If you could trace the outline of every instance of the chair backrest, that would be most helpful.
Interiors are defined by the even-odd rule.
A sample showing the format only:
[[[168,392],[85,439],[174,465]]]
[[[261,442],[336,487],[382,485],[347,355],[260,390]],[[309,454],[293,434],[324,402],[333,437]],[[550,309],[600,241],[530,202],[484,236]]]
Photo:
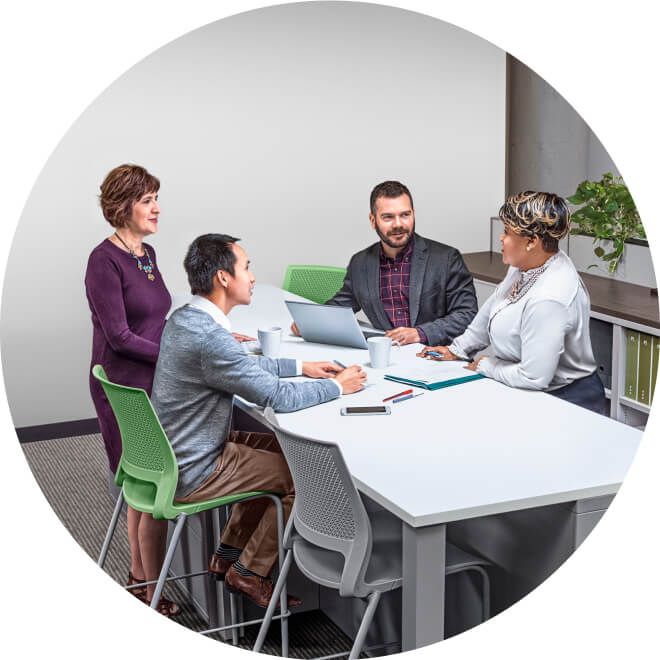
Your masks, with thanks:
[[[345,557],[340,590],[341,596],[365,596],[369,592],[364,583],[364,576],[371,556],[372,532],[367,512],[347,467],[340,449],[336,444],[300,436],[284,430],[278,424],[273,410],[269,407],[265,413],[266,419],[276,435],[288,464],[296,490],[293,521],[296,532],[307,541],[320,547],[339,552]]]
[[[320,304],[324,303],[332,297],[342,287],[346,272],[345,268],[325,266],[301,265],[291,265],[287,267],[282,288],[292,293],[296,294]]]
[[[96,364],[91,371],[101,384],[110,403],[120,430],[122,442],[122,453],[115,479],[117,485],[122,485],[128,479],[131,493],[138,498],[144,509],[150,509],[153,517],[159,519],[176,517],[177,512],[172,509],[172,503],[178,480],[178,466],[174,453],[146,392],[142,389],[124,386],[110,382],[102,366]]]

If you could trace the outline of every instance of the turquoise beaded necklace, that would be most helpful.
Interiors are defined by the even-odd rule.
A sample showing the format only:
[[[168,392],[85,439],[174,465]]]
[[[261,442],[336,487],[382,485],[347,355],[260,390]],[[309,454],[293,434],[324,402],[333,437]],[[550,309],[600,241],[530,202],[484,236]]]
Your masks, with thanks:
[[[153,274],[153,264],[147,249],[145,245],[144,248],[145,254],[148,260],[148,265],[143,265],[139,257],[135,254],[134,250],[129,247],[115,231],[115,235],[122,244],[129,252],[132,257],[136,259],[138,266],[138,270],[144,271],[150,281],[154,281],[155,277]]]

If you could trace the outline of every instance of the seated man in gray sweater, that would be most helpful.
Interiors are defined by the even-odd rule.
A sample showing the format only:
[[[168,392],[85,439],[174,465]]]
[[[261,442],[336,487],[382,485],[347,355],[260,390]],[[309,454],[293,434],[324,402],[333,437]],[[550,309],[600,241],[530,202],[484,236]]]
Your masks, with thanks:
[[[234,306],[249,303],[255,281],[245,252],[231,236],[208,234],[199,237],[191,244],[184,262],[193,297],[190,303],[176,310],[168,320],[162,335],[151,399],[177,458],[179,473],[176,501],[193,502],[235,493],[261,490],[281,493],[285,518],[289,517],[294,497],[294,486],[286,463],[273,434],[230,430],[234,393],[263,407],[270,406],[276,411],[288,412],[319,404],[363,388],[367,376],[358,365],[343,369],[331,362],[309,362],[248,356],[232,333],[228,315]],[[260,499],[234,504],[209,569],[233,589],[241,591],[262,607],[267,607],[273,587],[269,575],[277,558],[276,510],[272,502]],[[287,382],[280,379],[297,375],[323,379],[316,382]],[[290,597],[290,605],[300,604],[296,597]]]

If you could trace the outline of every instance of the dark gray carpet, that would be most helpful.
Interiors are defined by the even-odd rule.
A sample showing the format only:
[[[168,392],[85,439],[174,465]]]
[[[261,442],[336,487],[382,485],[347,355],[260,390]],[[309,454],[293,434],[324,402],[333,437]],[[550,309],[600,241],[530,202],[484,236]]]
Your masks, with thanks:
[[[100,434],[95,434],[21,444],[29,465],[46,498],[61,521],[74,538],[93,560],[97,560],[112,513],[113,505],[107,489],[107,461]],[[320,611],[291,615],[290,624],[290,657],[309,658],[349,651],[351,641]],[[125,584],[130,562],[130,558],[125,517],[121,516],[119,521],[104,569],[117,583]],[[167,584],[164,595],[182,605],[183,613],[173,621],[194,630],[203,630],[206,625],[187,598],[173,582]],[[280,655],[279,625],[274,623],[264,646],[264,654]],[[246,633],[239,643],[239,647],[251,649],[258,630],[258,625],[246,629]]]

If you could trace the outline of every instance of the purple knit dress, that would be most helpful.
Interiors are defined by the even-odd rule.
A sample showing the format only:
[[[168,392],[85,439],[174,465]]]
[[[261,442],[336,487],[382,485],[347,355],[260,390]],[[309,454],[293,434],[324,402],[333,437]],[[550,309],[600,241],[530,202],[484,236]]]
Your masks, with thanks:
[[[144,244],[152,259],[154,280],[148,280],[146,272],[139,270],[135,258],[106,239],[92,251],[89,258],[85,278],[86,293],[92,315],[93,337],[91,366],[101,364],[110,380],[123,385],[142,388],[150,394],[165,318],[171,305],[171,298],[156,264],[155,252],[150,245]],[[90,391],[96,410],[111,470],[115,474],[122,452],[120,432],[108,400],[99,382],[92,376],[90,367]],[[144,265],[149,264],[146,256],[140,259]]]

